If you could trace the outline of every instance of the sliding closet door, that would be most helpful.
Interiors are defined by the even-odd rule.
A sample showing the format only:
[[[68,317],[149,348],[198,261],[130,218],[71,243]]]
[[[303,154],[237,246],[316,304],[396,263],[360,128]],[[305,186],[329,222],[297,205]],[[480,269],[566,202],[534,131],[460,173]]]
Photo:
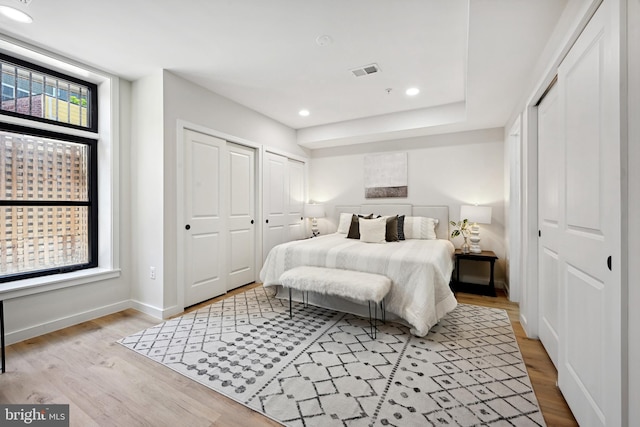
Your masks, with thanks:
[[[226,141],[202,133],[186,130],[184,136],[184,195],[185,201],[184,214],[186,221],[184,233],[184,287],[185,307],[189,306],[225,293],[226,289],[225,271],[226,257],[224,242],[224,233],[226,222],[223,211],[226,189],[221,180],[226,172],[225,160]]]
[[[560,112],[558,100],[557,86],[555,84],[548,92],[538,106],[538,217],[540,233],[538,254],[539,264],[539,305],[539,337],[554,364],[558,367],[559,325],[559,309],[560,289],[559,265],[560,213],[559,200],[560,186],[563,181],[561,174],[562,167],[564,163],[564,151],[560,126]]]
[[[267,152],[264,157],[263,204],[264,209],[263,240],[263,261],[271,248],[286,241],[287,231],[286,227],[288,220],[287,209],[288,197],[288,182],[287,175],[288,160],[286,157]]]
[[[564,174],[560,178],[559,241],[559,273],[561,280],[560,307],[559,385],[579,424],[593,426],[618,426],[622,424],[621,325],[621,237],[620,103],[619,12],[615,2],[605,0],[571,49],[558,70],[558,82],[562,132],[564,141]]]
[[[304,204],[306,199],[305,168],[305,163],[282,155],[268,152],[264,156],[263,203],[264,212],[263,237],[263,261],[271,249],[276,245],[290,241],[305,238],[305,231],[303,214]]]
[[[184,130],[184,216],[186,220],[184,227],[184,307],[190,306],[225,293],[229,290],[254,281],[256,276],[255,186],[255,149],[239,145],[199,132]]]
[[[287,240],[297,240],[305,238],[304,208],[305,196],[305,163],[296,160],[288,159],[288,205]]]
[[[227,291],[235,288],[253,282],[257,276],[255,267],[256,255],[255,192],[255,149],[227,142],[228,181],[227,226],[226,230],[227,236],[226,240],[228,260],[228,274]]]

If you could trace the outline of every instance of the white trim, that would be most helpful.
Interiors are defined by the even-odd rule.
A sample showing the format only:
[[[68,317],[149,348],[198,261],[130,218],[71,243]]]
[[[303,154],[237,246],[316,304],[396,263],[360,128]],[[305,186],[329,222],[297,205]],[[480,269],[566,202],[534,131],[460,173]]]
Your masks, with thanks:
[[[263,151],[267,152],[285,157],[289,158],[306,164],[308,162],[309,158],[291,153],[286,151],[270,147],[265,146]]]
[[[522,198],[523,202],[522,221],[523,234],[522,239],[523,279],[523,294],[521,298],[520,313],[520,321],[528,337],[537,339],[538,333],[538,214],[538,203],[537,196],[538,190],[537,157],[537,108],[531,104],[526,111],[523,126],[523,149],[522,153],[523,161],[523,191]]]
[[[6,345],[9,345],[71,326],[75,325],[128,309],[131,305],[129,300],[116,303],[64,317],[54,320],[11,332],[6,334]]]
[[[506,138],[507,144],[507,152],[509,168],[507,170],[509,182],[509,193],[507,196],[509,201],[505,217],[507,218],[507,236],[508,256],[506,257],[508,276],[506,279],[508,284],[507,288],[509,300],[519,302],[521,297],[523,277],[522,272],[522,196],[523,192],[522,177],[522,139],[522,124],[521,115],[518,115]],[[515,201],[511,196],[515,194],[519,196]],[[514,169],[514,161],[518,167]]]
[[[0,299],[5,300],[71,287],[119,277],[121,273],[119,269],[110,269],[94,268],[61,274],[37,277],[13,282],[5,282],[0,290]]]
[[[178,306],[174,306],[164,309],[145,303],[141,302],[137,300],[130,300],[130,308],[151,316],[157,319],[162,320],[183,312],[184,310]]]

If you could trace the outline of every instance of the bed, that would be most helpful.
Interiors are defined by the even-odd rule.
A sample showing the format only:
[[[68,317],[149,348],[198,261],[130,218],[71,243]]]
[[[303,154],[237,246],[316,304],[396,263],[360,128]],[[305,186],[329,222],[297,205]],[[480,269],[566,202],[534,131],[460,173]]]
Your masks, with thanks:
[[[314,266],[359,271],[387,276],[392,280],[392,286],[385,300],[388,319],[399,321],[409,326],[413,335],[424,336],[447,313],[455,308],[457,303],[449,285],[453,264],[454,247],[448,239],[448,207],[420,207],[408,205],[363,205],[335,207],[337,217],[343,212],[382,215],[401,215],[434,218],[438,220],[435,239],[409,239],[397,242],[377,243],[365,243],[356,239],[348,239],[344,233],[334,233],[310,239],[288,242],[274,247],[269,253],[260,274],[264,286],[281,288],[279,279],[283,272],[299,266]],[[345,299],[311,293],[308,300],[311,304],[362,315],[366,313],[367,307]],[[289,295],[277,295],[284,298]]]

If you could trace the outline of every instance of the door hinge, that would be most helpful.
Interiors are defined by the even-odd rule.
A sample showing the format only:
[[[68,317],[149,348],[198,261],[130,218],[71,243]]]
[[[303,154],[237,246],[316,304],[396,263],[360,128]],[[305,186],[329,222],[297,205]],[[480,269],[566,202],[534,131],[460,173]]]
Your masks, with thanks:
[[[612,271],[612,258],[610,255],[607,259],[607,266],[610,271]]]

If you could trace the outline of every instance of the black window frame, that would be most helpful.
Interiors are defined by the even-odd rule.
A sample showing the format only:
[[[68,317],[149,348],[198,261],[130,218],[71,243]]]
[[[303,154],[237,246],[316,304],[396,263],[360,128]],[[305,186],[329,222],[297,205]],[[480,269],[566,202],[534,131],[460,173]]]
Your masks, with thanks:
[[[9,282],[50,275],[66,273],[79,270],[98,267],[98,144],[98,140],[79,136],[0,122],[0,130],[13,133],[62,141],[82,144],[88,146],[88,201],[58,201],[24,200],[10,200],[0,199],[0,206],[34,206],[38,207],[65,206],[88,206],[88,239],[89,261],[85,263],[5,275],[0,277],[0,283]]]
[[[89,113],[88,118],[89,122],[89,126],[82,126],[39,117],[32,116],[11,111],[0,110],[0,115],[5,115],[45,123],[96,133],[98,132],[98,88],[96,84],[68,75],[59,72],[21,59],[10,56],[0,52],[0,61],[8,62],[15,65],[40,73],[88,87],[88,97]],[[17,81],[16,83],[15,96],[17,96]]]

